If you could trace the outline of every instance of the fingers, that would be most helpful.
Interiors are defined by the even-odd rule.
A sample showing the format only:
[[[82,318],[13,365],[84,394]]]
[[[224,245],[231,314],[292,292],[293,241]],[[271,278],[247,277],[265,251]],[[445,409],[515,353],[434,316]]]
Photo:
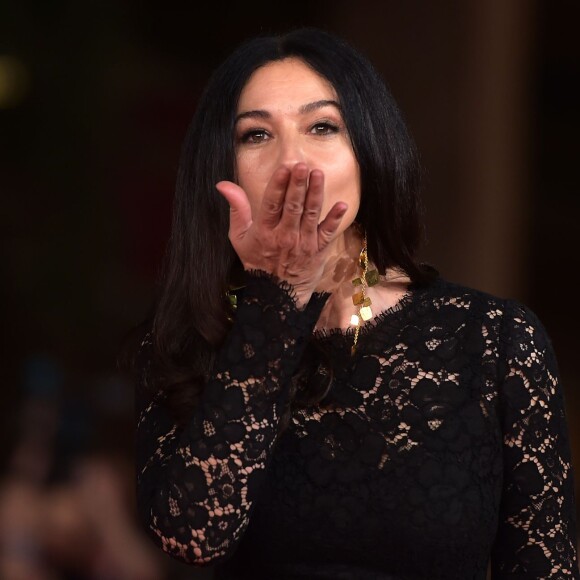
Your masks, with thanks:
[[[318,170],[313,170],[310,175],[307,194],[302,219],[302,233],[306,236],[316,236],[316,246],[320,252],[334,239],[343,217],[348,209],[348,205],[344,202],[336,202],[323,221],[319,224],[320,217],[324,198],[324,175],[322,171]]]
[[[344,215],[348,209],[348,205],[343,202],[336,202],[333,206],[323,221],[318,226],[318,247],[319,251],[323,250],[334,238]]]
[[[265,190],[259,213],[256,217],[256,223],[260,226],[269,228],[273,228],[277,226],[281,218],[285,198],[291,174],[291,170],[286,167],[279,167],[273,174]]]
[[[298,163],[291,169],[282,166],[275,171],[266,188],[258,214],[253,220],[251,208],[247,195],[241,187],[231,181],[221,181],[216,184],[216,189],[226,200],[230,207],[230,236],[231,241],[242,240],[252,225],[258,229],[275,230],[280,234],[277,238],[281,247],[294,247],[300,237],[311,247],[321,251],[333,240],[348,206],[343,202],[336,202],[321,223],[319,223],[324,197],[324,175],[322,171],[314,169],[310,174],[306,163]]]
[[[297,163],[291,170],[284,167],[279,168],[273,175],[266,189],[262,203],[260,214],[256,219],[256,223],[275,229],[282,234],[281,239],[284,246],[293,247],[298,237],[314,238],[311,243],[320,250],[329,244],[335,236],[342,219],[349,206],[343,202],[337,202],[328,213],[323,222],[319,223],[324,197],[324,175],[322,171],[315,169],[310,172],[306,163]]]
[[[305,235],[315,235],[317,234],[324,196],[324,175],[322,171],[318,170],[313,170],[310,175],[307,194],[302,215],[302,219],[301,223],[302,231]]]
[[[221,195],[225,198],[230,207],[230,222],[229,237],[233,240],[242,238],[250,227],[252,222],[251,208],[246,194],[243,189],[233,182],[227,181],[221,181],[216,184],[216,188]]]
[[[282,213],[278,227],[282,234],[289,238],[296,236],[299,232],[303,214],[308,186],[308,176],[309,172],[308,167],[305,163],[297,163],[293,168],[290,177],[283,205]]]

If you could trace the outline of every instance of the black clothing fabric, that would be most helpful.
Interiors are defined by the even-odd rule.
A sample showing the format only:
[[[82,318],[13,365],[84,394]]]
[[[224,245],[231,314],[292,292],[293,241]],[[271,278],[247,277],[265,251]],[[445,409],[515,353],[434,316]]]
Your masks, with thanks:
[[[320,579],[387,580],[484,579],[491,559],[492,579],[580,578],[576,552],[574,487],[564,402],[554,350],[543,326],[531,309],[514,300],[504,299],[439,278],[427,286],[411,286],[401,301],[362,327],[356,353],[351,356],[352,330],[312,331],[329,294],[314,294],[305,310],[297,310],[290,286],[263,272],[253,271],[240,298],[231,328],[199,404],[186,429],[176,428],[162,404],[163,393],[151,398],[137,388],[137,494],[140,519],[155,542],[173,557],[198,566],[215,566],[215,579]],[[288,429],[277,439],[280,411],[288,401],[290,379],[296,371],[308,340],[316,340],[332,362],[334,376],[331,390],[317,406],[294,411]],[[149,380],[145,363],[143,381]]]

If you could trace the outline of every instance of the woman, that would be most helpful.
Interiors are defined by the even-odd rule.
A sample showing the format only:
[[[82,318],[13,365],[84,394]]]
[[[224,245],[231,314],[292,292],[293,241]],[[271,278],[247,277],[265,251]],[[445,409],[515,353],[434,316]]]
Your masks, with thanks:
[[[418,194],[419,168],[415,149],[395,102],[368,60],[341,40],[321,30],[300,29],[278,37],[260,37],[243,44],[213,73],[185,139],[177,183],[173,226],[160,299],[139,353],[140,382],[137,391],[137,495],[141,523],[164,552],[196,566],[215,566],[215,578],[354,578],[485,578],[490,560],[493,578],[578,578],[573,477],[561,386],[551,342],[537,317],[525,305],[452,283],[415,258],[422,235]]]

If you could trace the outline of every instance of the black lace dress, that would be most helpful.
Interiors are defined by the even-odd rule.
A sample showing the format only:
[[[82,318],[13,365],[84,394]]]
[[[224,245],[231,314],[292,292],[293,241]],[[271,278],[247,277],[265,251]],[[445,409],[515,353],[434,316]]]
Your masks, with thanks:
[[[174,557],[197,566],[214,566],[216,579],[398,579],[484,579],[490,559],[493,579],[580,578],[576,553],[574,487],[564,403],[555,356],[545,329],[531,310],[519,302],[500,298],[440,279],[423,288],[412,285],[402,301],[362,328],[356,353],[351,357],[352,332],[312,332],[328,294],[315,294],[304,311],[296,310],[290,287],[263,273],[250,272],[232,327],[195,414],[185,429],[177,429],[162,406],[163,394],[150,398],[138,387],[136,445],[138,510],[144,527],[159,546]],[[287,430],[277,439],[280,410],[288,401],[289,384],[309,338],[317,341],[331,359],[335,378],[328,396],[314,408],[295,411]]]

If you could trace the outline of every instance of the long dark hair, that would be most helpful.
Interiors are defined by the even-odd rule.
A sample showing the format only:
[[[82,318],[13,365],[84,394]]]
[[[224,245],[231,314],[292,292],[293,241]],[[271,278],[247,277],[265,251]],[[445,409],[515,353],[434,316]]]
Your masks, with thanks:
[[[415,145],[407,130],[404,120],[384,81],[367,58],[343,40],[321,29],[300,28],[281,35],[256,37],[239,46],[214,72],[201,97],[183,143],[175,192],[172,228],[163,270],[159,298],[152,318],[150,384],[153,391],[164,390],[167,396],[165,403],[178,423],[185,422],[199,399],[209,370],[229,328],[230,305],[226,298],[227,289],[239,282],[243,269],[228,239],[229,209],[226,201],[216,192],[215,185],[220,180],[235,180],[234,122],[240,92],[254,71],[267,63],[290,57],[299,58],[331,83],[337,94],[344,120],[360,167],[361,183],[361,204],[356,220],[367,232],[369,257],[382,274],[390,266],[403,270],[415,284],[426,283],[433,275],[433,270],[415,262],[415,255],[424,235],[419,189],[421,171]],[[328,385],[308,391],[301,404],[320,400]],[[307,366],[320,369],[310,346],[304,360],[312,361]],[[281,430],[288,424],[289,408],[281,421]]]

